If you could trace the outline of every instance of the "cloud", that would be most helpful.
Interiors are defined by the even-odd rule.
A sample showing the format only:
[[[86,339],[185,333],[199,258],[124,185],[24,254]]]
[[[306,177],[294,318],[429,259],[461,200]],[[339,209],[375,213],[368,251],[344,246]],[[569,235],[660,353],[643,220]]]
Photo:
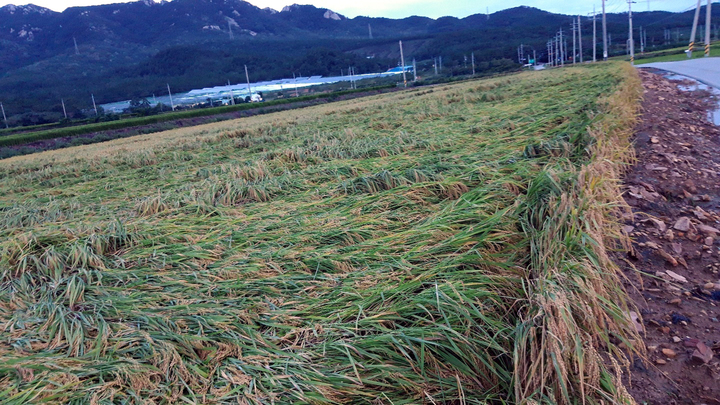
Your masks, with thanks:
[[[366,0],[350,2],[346,0],[249,0],[250,3],[262,8],[268,7],[278,10],[293,3],[312,4],[321,8],[327,8],[352,18],[359,15],[363,16],[397,18],[402,18],[414,15],[436,18],[449,15],[461,18],[472,14],[483,13],[488,9],[491,13],[509,8],[525,5],[556,13],[586,15],[592,12],[593,3],[596,3],[596,11],[600,11],[601,0],[568,2],[567,0]],[[68,7],[116,3],[129,1],[117,0],[16,0],[15,4],[28,2],[57,11],[61,11]],[[684,11],[694,7],[695,0],[651,0],[650,5],[653,10]],[[608,12],[627,12],[627,3],[623,0],[608,0]],[[646,0],[638,0],[634,8],[638,11],[647,11]],[[0,6],[11,2],[0,0]]]
[[[130,2],[132,0],[54,0],[28,0],[24,1],[20,0],[21,1],[7,2],[0,2],[0,6],[7,4],[27,4],[29,3],[38,6],[50,9],[54,11],[61,12],[69,7],[90,6],[95,5]]]
[[[436,0],[364,0],[360,2],[352,2],[333,0],[298,0],[298,4],[309,3],[321,8],[327,8],[350,17],[354,17],[359,15],[377,17],[402,18],[412,15],[439,16],[453,13],[445,10],[467,10],[466,15],[474,13],[478,7],[476,1],[459,0],[440,2]],[[268,7],[280,10],[292,0],[250,0],[250,3],[262,8]]]
[[[403,18],[413,15],[427,16],[434,18],[451,15],[461,18],[472,14],[485,13],[488,8],[491,13],[523,5],[538,8],[549,12],[576,15],[587,15],[592,12],[594,2],[597,13],[601,11],[601,0],[570,2],[566,0],[422,0],[366,0],[355,2],[350,2],[342,0],[248,0],[259,7],[269,7],[280,10],[290,2],[305,3],[311,3],[317,7],[327,8],[352,18],[358,15],[376,17]],[[650,0],[650,5],[653,10],[683,11],[694,6],[694,0]],[[627,2],[624,0],[607,0],[608,12],[627,12]],[[634,8],[638,11],[647,11],[646,0],[638,0]]]

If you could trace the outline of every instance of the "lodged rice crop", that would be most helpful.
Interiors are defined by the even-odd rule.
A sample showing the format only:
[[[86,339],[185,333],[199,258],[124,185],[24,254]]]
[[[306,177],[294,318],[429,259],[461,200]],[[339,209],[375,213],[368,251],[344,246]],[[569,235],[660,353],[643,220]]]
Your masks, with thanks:
[[[0,402],[6,404],[45,403],[390,404],[633,403],[620,381],[629,355],[643,354],[615,268],[606,255],[624,242],[611,219],[623,206],[618,187],[618,176],[633,157],[628,141],[637,108],[639,81],[631,68],[623,64],[601,64],[414,90],[28,156],[0,161]]]

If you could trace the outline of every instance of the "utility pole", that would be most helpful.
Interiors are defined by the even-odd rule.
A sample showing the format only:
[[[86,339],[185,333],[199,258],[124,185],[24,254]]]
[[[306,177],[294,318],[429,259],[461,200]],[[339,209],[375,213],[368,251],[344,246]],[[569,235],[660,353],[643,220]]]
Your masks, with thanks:
[[[402,42],[400,39],[399,43],[401,60],[403,77],[404,87],[407,87],[407,82],[405,68],[405,63],[403,49]]]
[[[537,66],[536,50],[534,48],[533,50],[533,65],[536,66]]]
[[[471,55],[472,73],[473,76],[475,76],[475,61],[474,52],[472,52]]]
[[[519,64],[523,64],[524,56],[524,46],[522,43],[518,48],[518,62]]]
[[[414,57],[413,60],[413,73],[414,79],[413,77],[413,82],[417,82],[417,76],[416,61]]]
[[[634,65],[634,42],[633,37],[632,16],[632,12],[631,5],[633,2],[632,0],[628,0],[629,10],[629,38],[630,58],[631,64]]]
[[[576,54],[577,56],[576,47],[576,25],[574,20],[572,24],[573,38],[573,55],[572,53],[573,64],[576,64]]]
[[[564,68],[564,64],[566,57],[566,49],[564,46],[563,33],[562,28],[560,29],[559,38],[560,54],[561,64]]]
[[[547,60],[547,66],[551,66],[550,59],[551,61],[552,53],[550,47],[550,41],[548,41],[546,42]]]
[[[705,41],[705,52],[704,56],[709,58],[710,54],[711,38],[710,40],[711,32],[711,8],[712,0],[708,0],[706,8],[706,18]]]
[[[174,111],[174,105],[172,95],[169,84],[168,82],[167,87],[169,96],[171,105],[171,110]]]
[[[578,32],[579,52],[579,57],[581,65],[583,62],[583,50],[582,43],[581,18],[582,17],[578,16],[577,28]]]
[[[435,74],[437,77],[438,73],[438,63],[437,58],[434,58],[434,66]]]
[[[295,92],[296,97],[299,97],[298,89],[297,84],[295,73],[293,71],[293,78],[294,82]]]
[[[369,39],[373,39],[372,29],[370,24],[368,24],[369,38]]]
[[[596,35],[597,37],[596,21],[596,17],[595,6],[593,6],[593,56],[592,61],[596,63],[596,50],[597,40]]]
[[[74,46],[75,50],[75,55],[79,55],[79,51],[76,39],[77,38],[73,37]]]
[[[64,116],[66,120],[68,119],[66,109],[64,102],[63,98],[62,100],[61,98],[62,109],[63,107]]]
[[[688,58],[692,58],[692,53],[694,50],[695,40],[697,29],[701,4],[701,0],[697,0],[697,6],[695,11],[691,35],[689,47],[687,54]]]
[[[643,28],[641,25],[640,30],[640,40],[641,54],[644,54],[644,44]]]
[[[552,48],[551,41],[549,41],[546,43],[548,55],[548,65],[551,66],[552,66]]]
[[[231,101],[231,105],[235,105],[234,94],[232,88],[229,89],[230,93]]]
[[[246,76],[247,85],[250,96],[252,99],[252,92],[250,84],[248,71],[247,66],[248,65],[244,65]]]
[[[94,100],[94,96],[95,95],[91,94],[92,101],[94,109],[96,116],[98,115],[98,111],[96,105],[95,98]]]
[[[440,72],[442,72],[443,66],[442,56],[439,56],[439,66]]]
[[[603,60],[606,61],[608,60],[608,39],[607,30],[606,15],[605,4],[606,0],[602,0],[602,20],[603,42]]]
[[[486,12],[487,20],[489,20],[489,15],[490,17],[489,11],[489,7],[486,7]]]
[[[9,127],[6,116],[3,104],[0,101],[0,109],[2,112],[3,118],[5,125],[6,129],[9,128]]]

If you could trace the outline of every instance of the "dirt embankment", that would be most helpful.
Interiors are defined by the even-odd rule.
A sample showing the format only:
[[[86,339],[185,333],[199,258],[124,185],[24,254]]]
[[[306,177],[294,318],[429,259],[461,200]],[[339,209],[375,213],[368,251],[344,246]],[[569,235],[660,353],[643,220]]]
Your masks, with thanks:
[[[644,88],[643,114],[636,130],[637,163],[626,175],[624,196],[634,212],[621,220],[624,229],[633,238],[633,252],[616,254],[617,262],[626,275],[626,288],[640,311],[648,353],[647,360],[635,359],[631,372],[631,393],[639,404],[697,404],[720,405],[720,129],[708,120],[708,110],[718,106],[708,91],[681,91],[677,86],[690,83],[669,80],[660,74],[641,70]]]

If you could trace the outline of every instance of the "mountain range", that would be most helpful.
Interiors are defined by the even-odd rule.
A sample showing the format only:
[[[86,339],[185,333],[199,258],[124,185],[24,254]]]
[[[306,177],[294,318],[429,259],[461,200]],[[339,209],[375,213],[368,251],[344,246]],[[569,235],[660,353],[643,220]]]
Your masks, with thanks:
[[[85,7],[71,7],[60,13],[32,5],[18,6],[8,5],[0,8],[0,98],[9,114],[26,124],[55,119],[46,113],[60,114],[60,98],[75,112],[88,108],[90,93],[101,103],[163,92],[168,83],[177,91],[244,80],[244,65],[249,65],[252,81],[290,77],[294,74],[317,75],[337,74],[353,65],[357,72],[378,71],[397,66],[399,61],[398,40],[404,40],[406,59],[430,60],[441,55],[448,72],[461,71],[472,51],[483,68],[492,69],[492,61],[517,58],[517,48],[522,42],[543,58],[547,40],[561,28],[569,32],[573,17],[521,6],[491,14],[475,14],[465,18],[445,17],[434,19],[416,16],[400,19],[359,17],[348,18],[333,11],[308,5],[292,5],[280,10],[262,9],[242,0],[178,0],[157,2],[142,0],[137,2]],[[667,45],[666,30],[672,30],[672,40],[686,41],[693,13],[648,12],[635,14],[635,26],[647,25],[648,47]],[[627,33],[627,15],[608,14],[608,27],[616,52],[623,52]],[[585,52],[589,57],[592,30],[592,21],[583,16]],[[719,6],[713,14],[720,16]]]

